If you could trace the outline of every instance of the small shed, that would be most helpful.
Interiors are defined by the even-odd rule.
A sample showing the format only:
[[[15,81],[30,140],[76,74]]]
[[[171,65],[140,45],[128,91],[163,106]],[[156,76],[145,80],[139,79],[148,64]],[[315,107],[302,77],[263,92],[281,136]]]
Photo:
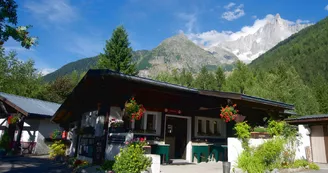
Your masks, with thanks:
[[[295,118],[292,118],[285,120],[289,123],[295,125],[302,125],[310,130],[310,147],[311,149],[310,154],[311,152],[313,162],[320,163],[328,163],[328,114],[324,114],[320,115],[313,115],[303,116]]]
[[[9,135],[12,142],[18,144],[16,150],[20,144],[24,153],[33,154],[48,154],[48,147],[46,142],[50,135],[53,130],[61,128],[56,124],[51,122],[50,120],[56,111],[60,106],[60,104],[45,101],[36,99],[19,96],[0,92],[0,136],[2,136],[6,128],[8,128]],[[8,117],[14,114],[20,116],[20,121],[15,125],[10,125],[8,122]],[[18,140],[21,143],[17,143]]]

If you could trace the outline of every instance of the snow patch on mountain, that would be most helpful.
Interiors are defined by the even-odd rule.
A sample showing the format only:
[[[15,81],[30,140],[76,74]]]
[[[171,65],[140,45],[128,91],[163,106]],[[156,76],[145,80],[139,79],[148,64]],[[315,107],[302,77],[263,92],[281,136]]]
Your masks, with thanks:
[[[281,41],[284,40],[293,34],[308,26],[312,25],[307,22],[299,22],[302,20],[299,19],[295,22],[287,20],[281,18],[279,14],[274,16],[270,14],[263,19],[258,19],[254,22],[253,26],[246,26],[241,29],[242,30],[237,32],[225,31],[219,32],[214,30],[207,32],[196,34],[188,34],[188,38],[205,49],[206,50],[214,50],[218,48],[234,53],[239,59],[247,63],[248,63],[255,59],[276,45]]]

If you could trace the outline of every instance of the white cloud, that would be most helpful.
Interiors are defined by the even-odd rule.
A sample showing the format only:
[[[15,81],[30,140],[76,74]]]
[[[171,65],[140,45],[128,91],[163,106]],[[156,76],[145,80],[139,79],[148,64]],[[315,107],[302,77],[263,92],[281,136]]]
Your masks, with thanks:
[[[191,14],[185,13],[180,13],[176,15],[179,17],[177,18],[181,18],[180,19],[185,21],[185,23],[186,21],[185,26],[187,30],[187,33],[191,33],[194,29],[196,24],[197,18],[196,14],[195,13]]]
[[[327,11],[328,11],[328,4],[327,7],[326,5],[324,9]]]
[[[236,5],[235,3],[231,2],[225,6],[223,7],[228,10],[232,7]]]
[[[311,22],[309,20],[305,20],[297,19],[296,22],[296,24],[306,24]]]
[[[26,1],[25,6],[32,14],[36,18],[42,22],[61,23],[69,23],[77,19],[78,17],[78,13],[76,8],[71,5],[69,0],[48,0],[34,1],[28,0],[30,1]]]
[[[221,31],[211,30],[206,32],[200,33],[193,33],[187,34],[188,38],[194,42],[202,47],[206,47],[207,48],[215,46],[225,41],[231,41],[236,40],[241,37],[246,36],[250,34],[254,34],[256,32],[261,28],[268,22],[270,22],[274,20],[275,16],[270,14],[268,14],[265,18],[261,19],[256,19],[253,24],[253,25],[249,26],[245,26],[240,29],[241,30],[236,32],[228,31]],[[293,24],[297,23],[297,21],[302,23],[307,22],[309,21],[305,20],[300,20],[300,19],[295,22],[286,20],[284,21],[291,24]]]
[[[228,11],[224,12],[221,16],[222,18],[228,20],[228,21],[232,21],[241,17],[245,15],[244,8],[243,10],[244,6],[245,5],[241,4],[240,5],[236,7],[230,11]],[[230,7],[225,9],[229,9],[235,5],[231,6],[230,4],[232,3],[230,3],[226,6],[224,7]],[[231,7],[228,6],[230,5]]]
[[[50,68],[42,68],[40,69],[39,70],[39,71],[41,74],[43,76],[53,72],[58,69]]]

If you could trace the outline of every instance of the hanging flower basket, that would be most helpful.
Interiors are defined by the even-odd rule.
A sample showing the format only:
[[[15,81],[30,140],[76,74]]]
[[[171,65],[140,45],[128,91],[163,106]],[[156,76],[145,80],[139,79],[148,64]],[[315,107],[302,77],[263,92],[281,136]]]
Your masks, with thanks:
[[[109,120],[110,127],[122,127],[124,123],[124,121],[123,120],[113,119],[115,118]]]
[[[229,106],[227,105],[226,107],[222,107],[220,116],[223,120],[224,119],[225,122],[229,122],[236,119],[237,115],[238,111],[239,112],[236,108],[237,105],[235,103],[233,106]]]
[[[125,104],[125,110],[128,117],[129,115],[129,117],[131,121],[136,120],[140,120],[142,117],[145,111],[145,109],[142,104],[138,105],[135,99],[133,98],[131,99],[127,102]]]
[[[247,117],[239,114],[238,113],[235,119],[235,122],[240,123],[238,122],[243,122],[245,119]]]
[[[14,124],[18,122],[19,120],[19,115],[15,114],[14,115],[10,115],[8,118],[8,124]]]

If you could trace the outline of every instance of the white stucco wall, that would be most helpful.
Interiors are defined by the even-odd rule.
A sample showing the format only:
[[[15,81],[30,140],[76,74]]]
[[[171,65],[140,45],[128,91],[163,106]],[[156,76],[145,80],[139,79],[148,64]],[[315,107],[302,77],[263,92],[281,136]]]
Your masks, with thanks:
[[[296,154],[295,159],[306,159],[306,153],[305,148],[309,146],[310,146],[310,138],[309,133],[310,135],[308,128],[304,127],[303,125],[299,125],[298,128],[299,132],[299,136],[300,144],[296,150]],[[228,143],[228,162],[231,162],[232,167],[236,167],[236,162],[239,155],[240,154],[241,154],[243,150],[242,145],[240,140],[236,138],[231,138],[229,137],[227,141]],[[252,146],[257,146],[261,144],[266,140],[269,140],[267,139],[250,139],[249,143],[251,147]]]
[[[38,120],[39,122],[39,127],[37,133],[36,139],[37,141],[35,149],[35,154],[41,155],[50,153],[49,152],[49,149],[48,144],[44,142],[45,138],[49,138],[51,133],[56,129],[61,130],[58,124],[56,124],[50,121],[50,117],[49,119],[44,119]]]
[[[46,119],[26,119],[24,123],[24,128],[22,132],[21,141],[22,142],[36,142],[36,145],[34,149],[33,154],[48,154],[49,150],[48,143],[47,145],[44,141],[45,138],[49,138],[51,133],[56,129],[60,130],[59,125],[51,122],[49,117]],[[7,124],[5,121],[0,127],[0,135],[1,137],[3,131]],[[5,119],[0,119],[0,125],[4,120]],[[16,131],[15,135],[17,135],[19,131]]]
[[[228,146],[228,162],[231,162],[231,167],[235,167],[237,163],[236,162],[238,157],[242,152],[243,150],[242,145],[240,140],[236,138],[229,137],[227,140]],[[250,139],[249,142],[250,146],[254,146],[255,147],[263,143],[263,142],[268,139]]]
[[[310,138],[310,128],[306,126],[302,125],[298,125],[298,129],[299,133],[300,144],[297,150],[296,155],[296,159],[306,159],[306,147],[311,147]]]

